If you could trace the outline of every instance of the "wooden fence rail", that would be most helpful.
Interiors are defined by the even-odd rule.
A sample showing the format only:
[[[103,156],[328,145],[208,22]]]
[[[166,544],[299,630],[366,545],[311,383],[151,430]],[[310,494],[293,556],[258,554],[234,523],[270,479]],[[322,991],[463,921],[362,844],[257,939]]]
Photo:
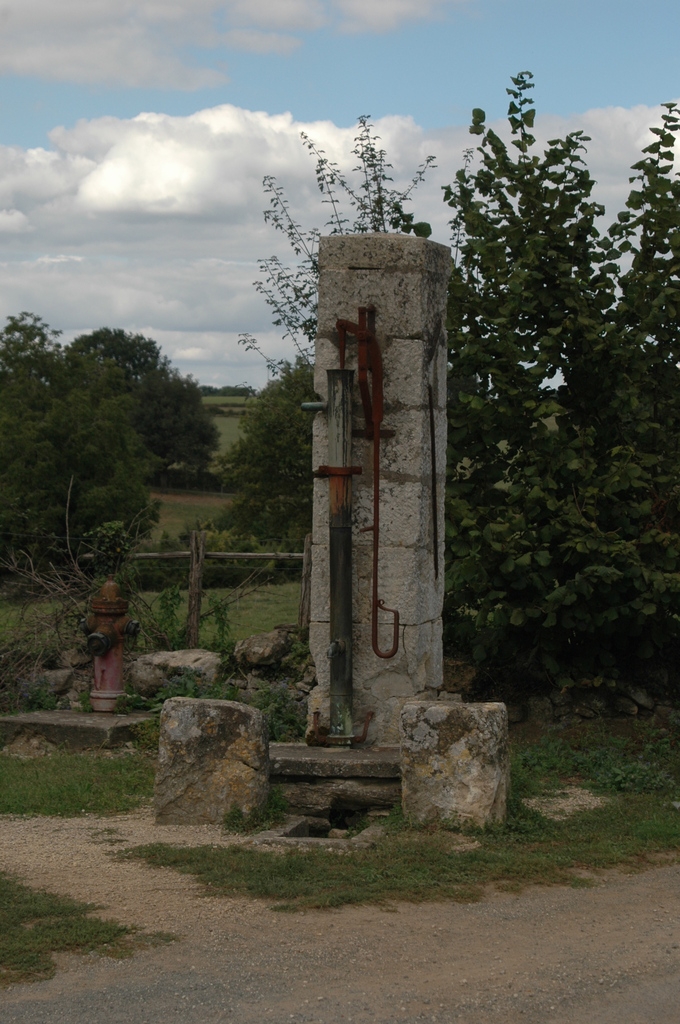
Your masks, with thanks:
[[[301,628],[309,627],[310,615],[311,554],[311,534],[305,537],[304,552],[214,552],[205,550],[206,536],[205,531],[191,531],[189,550],[161,552],[139,552],[131,554],[130,559],[147,561],[185,559],[189,560],[187,635],[187,646],[191,648],[198,646],[202,596],[202,581],[205,559],[232,561],[302,561],[302,576],[298,623]],[[81,555],[81,560],[89,560],[93,558],[92,554]]]

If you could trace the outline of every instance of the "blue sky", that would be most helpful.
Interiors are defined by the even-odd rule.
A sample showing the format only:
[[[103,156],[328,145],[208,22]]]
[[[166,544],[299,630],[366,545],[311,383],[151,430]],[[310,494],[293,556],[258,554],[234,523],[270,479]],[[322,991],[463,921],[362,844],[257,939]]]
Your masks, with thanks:
[[[262,224],[261,176],[271,170],[283,180],[302,219],[318,224],[311,164],[296,140],[302,126],[342,162],[350,160],[351,128],[358,114],[369,113],[378,121],[398,174],[407,174],[430,151],[438,156],[438,168],[420,200],[443,242],[447,220],[439,205],[439,186],[450,179],[469,139],[464,132],[472,105],[484,107],[490,120],[504,116],[510,75],[527,68],[535,73],[537,107],[550,133],[584,125],[593,136],[592,164],[608,200],[621,201],[628,170],[662,101],[680,97],[680,5],[662,0],[570,0],[293,0],[47,0],[6,0],[0,16],[0,253],[5,272],[0,288],[0,316],[30,308],[70,335],[105,323],[153,333],[182,368],[215,383],[237,374],[261,384],[263,371],[235,343],[239,331],[259,333],[275,350],[283,352],[261,300],[250,288],[258,258],[277,246]],[[158,116],[140,122],[141,111]]]

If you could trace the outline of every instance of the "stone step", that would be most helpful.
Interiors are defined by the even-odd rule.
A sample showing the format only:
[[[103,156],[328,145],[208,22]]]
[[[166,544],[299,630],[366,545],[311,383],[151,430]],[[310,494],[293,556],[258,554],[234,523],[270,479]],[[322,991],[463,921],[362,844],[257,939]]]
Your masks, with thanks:
[[[400,779],[400,753],[398,747],[347,748],[314,747],[299,743],[271,743],[269,748],[270,758],[270,773],[272,777],[351,778],[371,778]]]
[[[0,749],[11,747],[16,741],[36,739],[72,751],[103,748],[108,749],[120,747],[133,740],[132,726],[155,717],[152,713],[139,712],[123,716],[100,713],[86,713],[63,710],[59,711],[39,711],[0,716]]]

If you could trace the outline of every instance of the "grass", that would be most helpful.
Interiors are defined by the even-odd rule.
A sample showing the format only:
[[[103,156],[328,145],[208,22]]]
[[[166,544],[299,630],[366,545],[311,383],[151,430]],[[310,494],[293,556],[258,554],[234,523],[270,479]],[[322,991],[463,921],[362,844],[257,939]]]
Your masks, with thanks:
[[[219,453],[224,455],[241,436],[242,416],[230,416],[215,416],[214,421],[219,433]]]
[[[47,756],[31,759],[20,759],[4,755],[0,756],[0,814],[75,816],[84,813],[104,815],[132,810],[151,797],[153,791],[154,761],[142,753],[132,753],[109,757],[90,753],[76,754],[59,751]]]
[[[245,409],[247,403],[251,403],[257,399],[247,398],[244,396],[229,396],[209,395],[202,398],[202,404],[214,407],[223,407],[233,409]]]
[[[59,896],[30,889],[4,873],[0,873],[0,988],[13,984],[51,978],[55,972],[53,954],[57,952],[97,953],[117,957],[130,955],[135,945],[130,941],[134,930],[112,921],[106,921],[90,916],[93,906]],[[154,936],[154,940],[169,937]]]
[[[265,585],[260,589],[237,600],[229,606],[230,637],[237,641],[251,635],[269,631],[279,624],[297,622],[299,606],[300,583],[297,579],[280,584]],[[215,626],[210,618],[202,625],[201,644],[209,646],[214,637]],[[211,587],[205,598],[205,610],[208,610],[208,598],[218,599],[229,596],[233,591]],[[177,610],[178,621],[186,621],[188,595],[186,591],[182,591],[182,601]],[[151,605],[157,599],[158,593],[146,592],[142,595]],[[253,570],[244,570],[244,576]]]
[[[206,521],[228,506],[231,501],[218,495],[212,497],[193,495],[173,495],[152,492],[151,497],[160,500],[160,518],[151,535],[152,544],[157,543],[164,531],[170,536],[177,538],[187,527],[194,529],[197,521]]]
[[[450,899],[469,901],[481,898],[489,885],[514,892],[530,884],[592,885],[592,878],[583,875],[615,867],[633,870],[658,862],[659,855],[676,859],[680,850],[680,812],[671,805],[680,792],[680,757],[676,741],[642,727],[632,738],[609,737],[602,728],[584,731],[570,742],[550,740],[516,749],[513,758],[513,789],[507,823],[483,829],[448,827],[416,828],[394,811],[385,836],[374,849],[354,851],[341,855],[320,850],[298,851],[276,854],[252,849],[203,847],[178,849],[162,843],[129,850],[127,855],[189,874],[219,892],[268,899],[280,910],[333,907],[349,904]],[[581,812],[563,821],[553,821],[525,805],[522,797],[553,792],[564,783],[565,779],[609,794],[603,807]],[[460,851],[461,832],[478,842],[477,848]]]

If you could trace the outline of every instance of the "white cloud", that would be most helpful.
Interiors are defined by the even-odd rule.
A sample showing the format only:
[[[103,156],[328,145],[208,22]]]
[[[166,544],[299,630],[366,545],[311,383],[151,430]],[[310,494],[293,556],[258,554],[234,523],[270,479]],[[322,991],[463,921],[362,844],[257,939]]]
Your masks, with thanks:
[[[191,89],[214,86],[226,80],[220,67],[202,66],[214,60],[216,52],[226,48],[261,53],[290,53],[300,42],[292,33],[315,31],[325,26],[356,32],[393,31],[406,21],[427,19],[465,0],[190,0],[16,0],[4,0],[0,12],[0,72],[78,83],[99,83]],[[200,59],[191,61],[186,51],[194,51]]]
[[[313,161],[298,140],[303,128],[333,160],[350,169],[353,132],[327,121],[300,125],[288,114],[275,116],[224,105],[179,118],[150,112],[128,120],[106,117],[52,132],[53,151],[0,146],[0,318],[28,308],[70,336],[103,325],[123,327],[156,336],[179,366],[203,380],[263,383],[264,367],[235,343],[239,332],[253,332],[272,356],[293,355],[272,329],[268,309],[251,284],[257,276],[257,259],[275,252],[289,259],[286,241],[263,222],[262,175],[274,173],[285,188],[294,216],[305,226],[322,226],[328,215],[315,186]],[[598,182],[596,195],[613,214],[624,205],[629,167],[650,140],[649,126],[659,120],[659,108],[592,110],[571,118],[539,117],[536,131],[542,141],[581,127],[592,136],[587,163]],[[461,163],[463,150],[476,142],[462,126],[427,133],[410,118],[394,116],[380,120],[375,126],[394,166],[395,183],[404,182],[429,153],[436,153],[438,166],[415,194],[414,213],[433,224],[435,240],[447,242],[450,210],[442,203],[441,185],[450,182]]]

